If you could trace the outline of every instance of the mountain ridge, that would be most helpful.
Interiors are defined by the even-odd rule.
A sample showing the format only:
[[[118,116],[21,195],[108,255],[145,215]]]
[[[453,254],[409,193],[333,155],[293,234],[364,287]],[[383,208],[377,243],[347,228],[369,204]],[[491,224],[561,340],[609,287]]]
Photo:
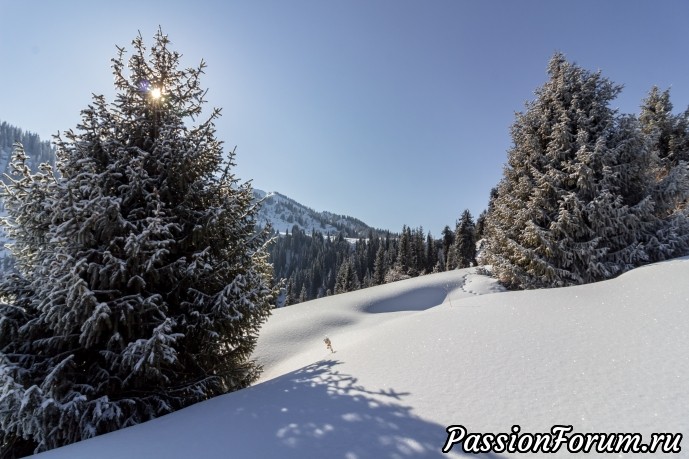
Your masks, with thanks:
[[[266,192],[260,189],[254,188],[254,197],[262,202],[258,215],[258,225],[264,227],[269,224],[273,230],[281,234],[292,231],[295,226],[309,235],[315,231],[327,235],[341,234],[345,237],[352,238],[365,238],[372,234],[381,234],[386,231],[374,228],[356,218],[327,211],[317,211],[277,191]]]

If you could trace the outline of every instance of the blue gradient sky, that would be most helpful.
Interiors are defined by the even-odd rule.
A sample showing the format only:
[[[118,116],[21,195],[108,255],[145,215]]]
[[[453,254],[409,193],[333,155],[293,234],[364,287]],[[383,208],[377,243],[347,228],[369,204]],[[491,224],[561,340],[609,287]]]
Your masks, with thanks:
[[[476,216],[486,206],[489,191],[500,179],[510,141],[509,130],[515,114],[546,79],[546,62],[555,51],[563,51],[569,59],[626,86],[614,105],[624,112],[635,112],[651,86],[670,87],[677,112],[689,105],[689,1],[554,1],[368,0],[136,1],[76,1],[0,0],[0,88],[0,119],[45,136],[75,127],[92,91],[113,99],[110,59],[115,56],[115,45],[129,45],[139,29],[148,44],[160,24],[189,67],[204,59],[208,64],[205,81],[210,105],[224,109],[217,133],[229,149],[237,144],[237,173],[242,180],[253,179],[254,187],[281,192],[312,208],[352,215],[373,226],[399,231],[403,224],[428,229],[437,237],[445,224],[452,225],[466,207]]]

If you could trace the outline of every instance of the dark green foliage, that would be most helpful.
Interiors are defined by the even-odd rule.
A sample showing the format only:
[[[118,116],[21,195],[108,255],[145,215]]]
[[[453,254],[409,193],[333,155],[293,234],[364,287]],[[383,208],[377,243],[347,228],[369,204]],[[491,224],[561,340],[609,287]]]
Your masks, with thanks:
[[[208,398],[247,386],[257,378],[260,368],[250,360],[260,326],[268,318],[275,293],[270,286],[271,270],[265,251],[268,234],[255,232],[257,210],[249,183],[239,183],[232,173],[233,153],[224,161],[221,144],[214,136],[214,121],[220,113],[214,109],[207,120],[194,127],[187,125],[200,116],[205,92],[198,82],[204,67],[180,70],[178,53],[168,50],[168,38],[159,31],[148,56],[141,37],[134,40],[134,54],[125,62],[123,49],[112,62],[117,96],[111,105],[100,95],[82,113],[82,123],[57,139],[57,171],[45,164],[37,174],[30,173],[22,147],[17,145],[12,163],[14,178],[2,192],[8,212],[8,230],[15,243],[16,271],[6,276],[0,284],[0,445],[3,457],[50,449],[154,418]]]
[[[439,255],[439,261],[442,267],[442,270],[448,269],[452,269],[456,268],[456,264],[454,261],[455,258],[453,253],[450,257],[451,248],[454,246],[455,237],[454,233],[447,224],[442,231],[442,235],[441,244],[442,244],[441,251]],[[448,264],[448,258],[452,258],[452,259]]]
[[[460,268],[465,268],[476,265],[476,234],[475,225],[471,214],[468,209],[463,212],[455,233],[455,243],[457,258],[457,266]]]
[[[337,276],[334,290],[336,294],[353,291],[359,289],[360,283],[354,264],[354,258],[346,260],[340,265]]]
[[[352,243],[341,235],[335,236],[324,236],[316,230],[309,236],[295,226],[290,234],[280,235],[270,247],[270,259],[274,266],[275,282],[286,278],[286,288],[283,292],[281,305],[290,305],[298,301],[309,300],[327,296],[329,292],[341,293],[442,270],[438,267],[439,257],[443,257],[441,242],[433,239],[430,233],[425,237],[422,228],[412,229],[405,225],[401,234],[397,235],[386,233],[382,236],[371,231],[366,239],[361,238]],[[298,295],[294,292],[301,292],[307,295]]]

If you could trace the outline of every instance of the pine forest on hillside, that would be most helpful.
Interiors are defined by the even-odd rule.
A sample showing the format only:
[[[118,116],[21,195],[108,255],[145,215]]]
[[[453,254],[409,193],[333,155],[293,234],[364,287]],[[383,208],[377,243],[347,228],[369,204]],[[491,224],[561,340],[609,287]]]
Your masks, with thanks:
[[[278,305],[289,305],[309,300],[436,272],[468,267],[476,264],[476,251],[477,229],[470,212],[466,209],[457,223],[453,232],[447,225],[438,241],[430,233],[425,234],[423,228],[411,229],[405,225],[399,235],[388,232],[381,236],[370,230],[367,237],[351,242],[340,234],[336,236],[324,235],[316,230],[309,234],[295,226],[291,232],[276,238],[269,248],[276,280],[284,279],[284,290]]]
[[[22,145],[25,150],[30,153],[28,164],[32,171],[36,171],[41,163],[45,163],[54,164],[55,160],[54,155],[54,149],[49,141],[41,140],[37,134],[25,131],[2,120],[0,123],[0,173],[9,173],[9,163],[14,144],[18,142]],[[3,175],[2,180],[6,181]]]

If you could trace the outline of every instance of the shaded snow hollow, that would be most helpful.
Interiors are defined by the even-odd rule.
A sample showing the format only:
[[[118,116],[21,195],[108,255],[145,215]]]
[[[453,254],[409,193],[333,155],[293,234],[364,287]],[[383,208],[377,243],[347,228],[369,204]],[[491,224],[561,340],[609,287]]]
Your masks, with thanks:
[[[42,454],[40,458],[362,458],[479,457],[493,459],[512,457],[598,457],[602,455],[534,454],[463,454],[459,444],[447,455],[440,453],[447,437],[446,426],[460,423],[470,432],[508,432],[517,423],[523,432],[549,432],[553,424],[571,424],[576,432],[640,432],[646,442],[651,432],[683,433],[685,444],[689,433],[689,258],[642,267],[609,281],[577,287],[485,295],[503,291],[494,282],[471,269],[442,273],[316,300],[277,310],[262,330],[255,356],[266,368],[261,381],[252,387],[204,402],[152,421]],[[329,352],[322,341],[328,335],[336,353]],[[682,452],[670,457],[688,457],[689,445],[683,444]],[[632,457],[630,453],[603,457]]]

